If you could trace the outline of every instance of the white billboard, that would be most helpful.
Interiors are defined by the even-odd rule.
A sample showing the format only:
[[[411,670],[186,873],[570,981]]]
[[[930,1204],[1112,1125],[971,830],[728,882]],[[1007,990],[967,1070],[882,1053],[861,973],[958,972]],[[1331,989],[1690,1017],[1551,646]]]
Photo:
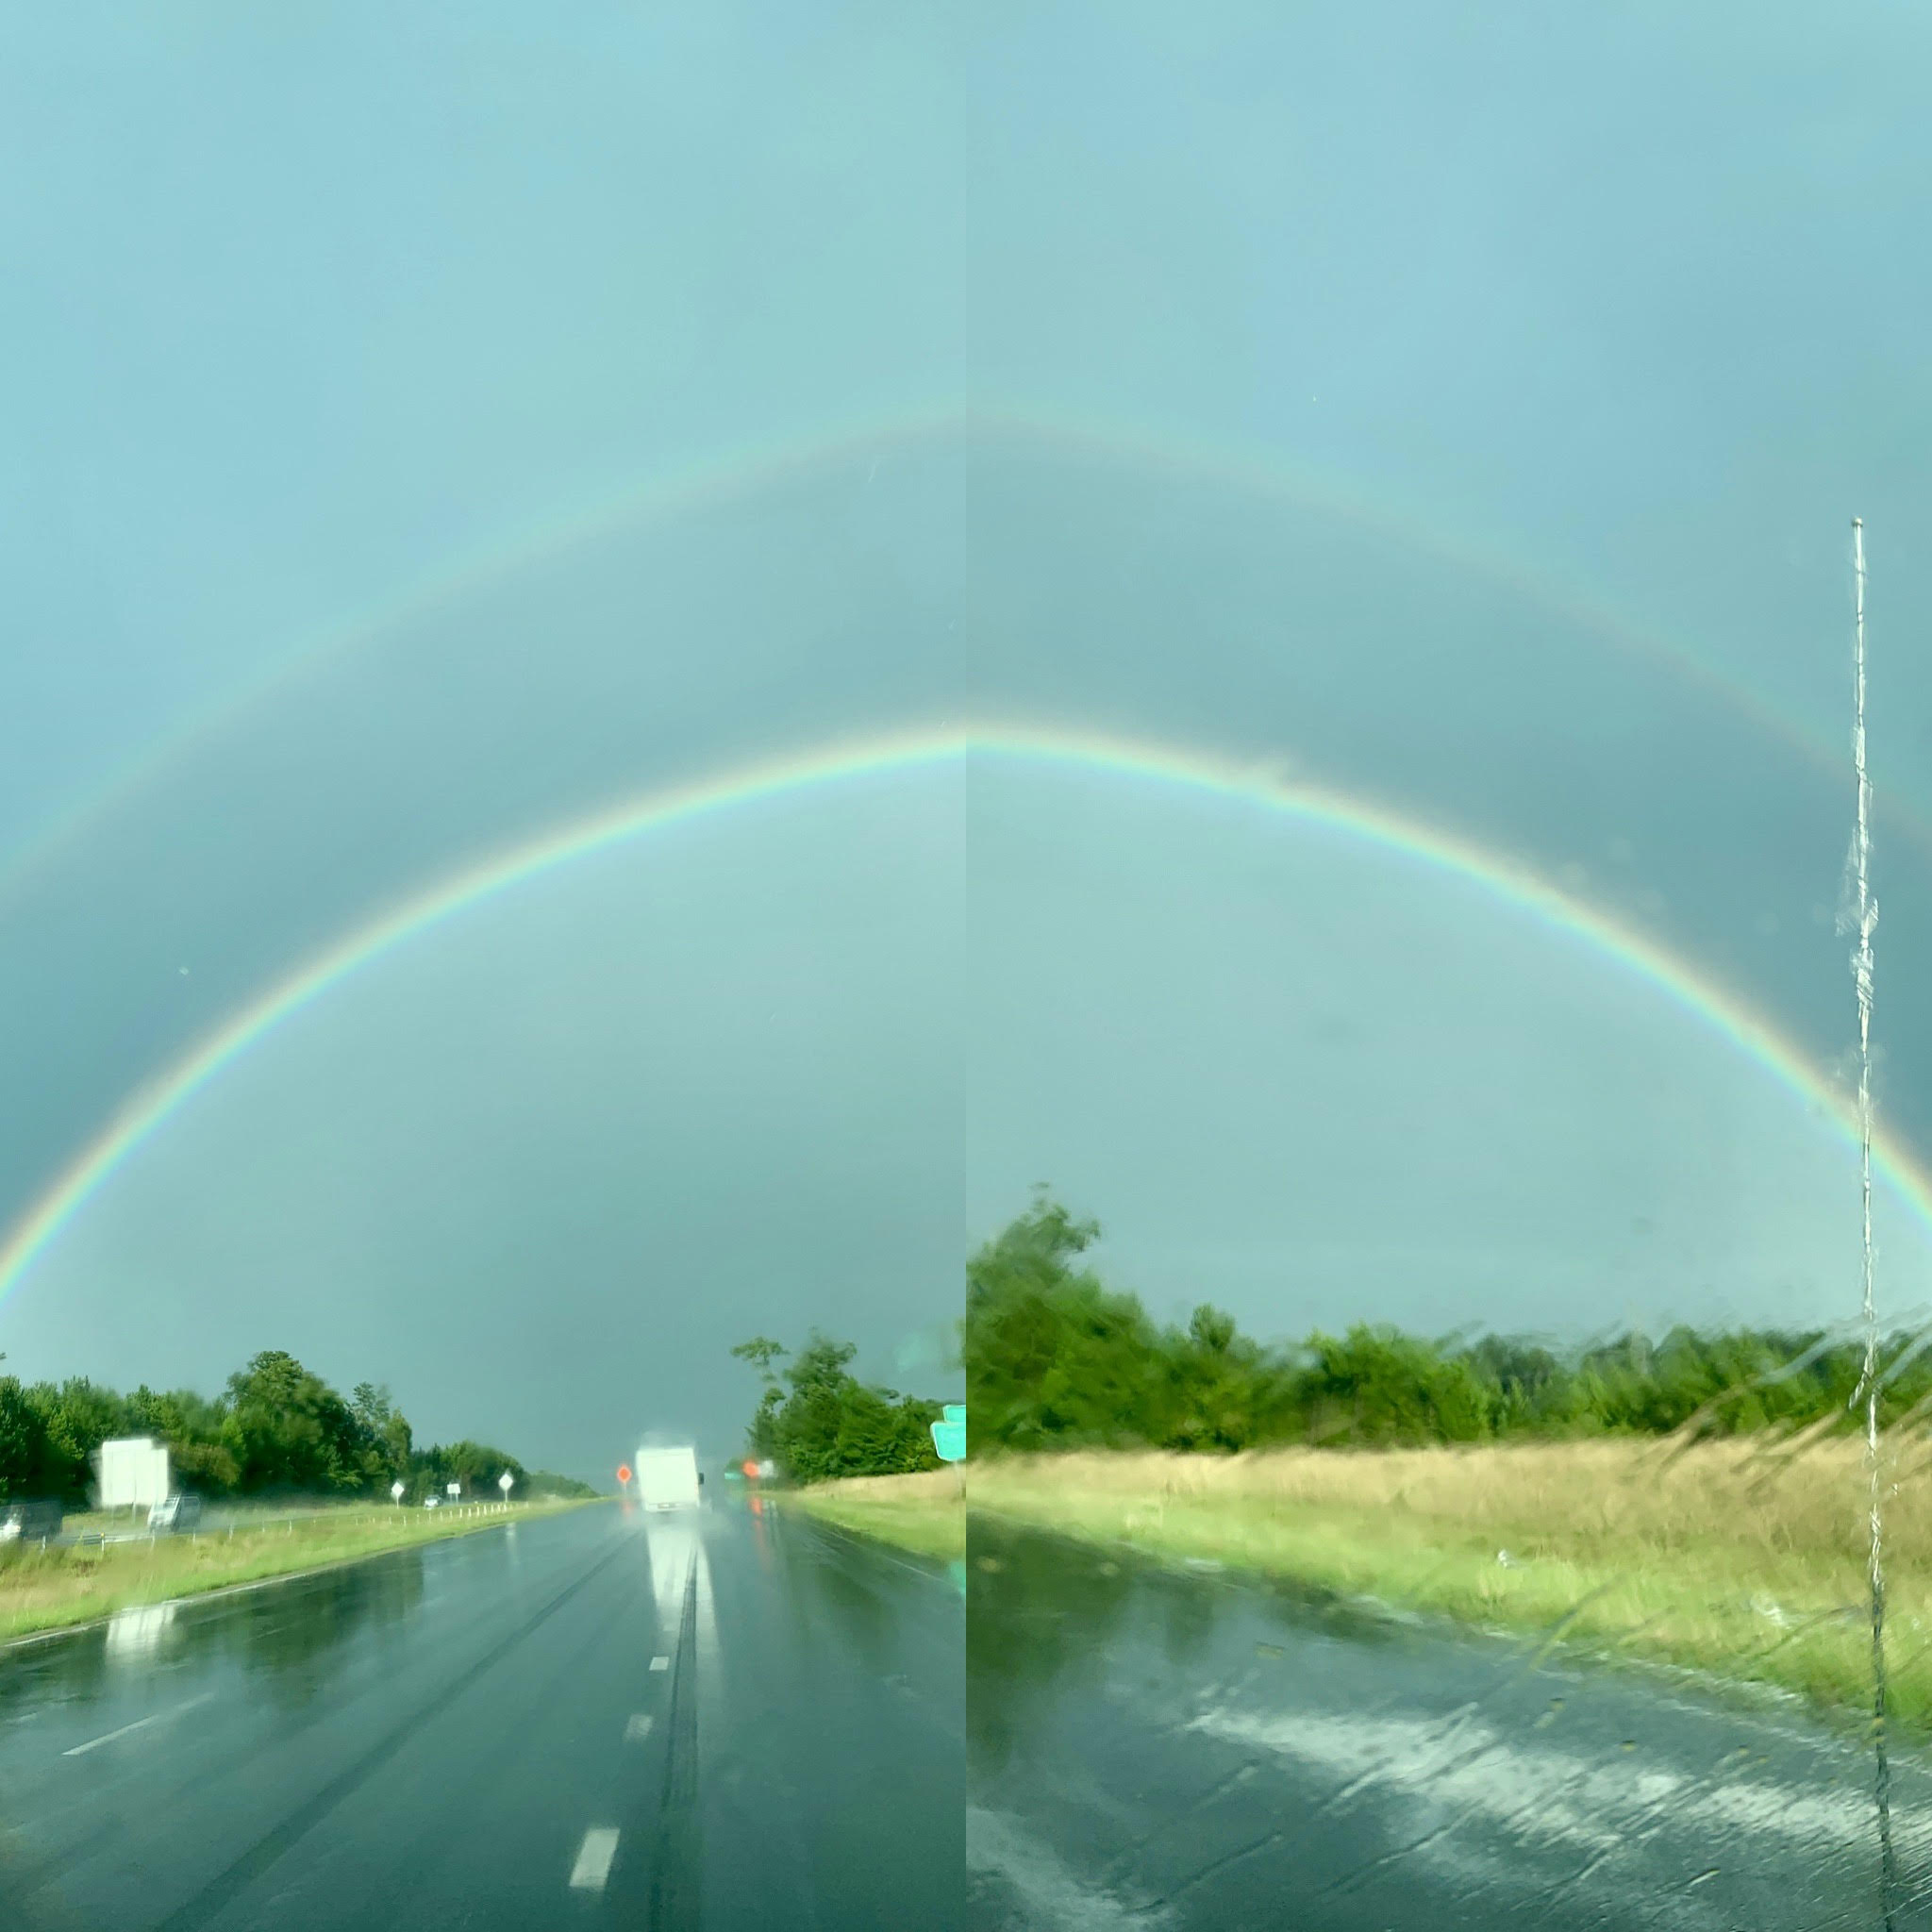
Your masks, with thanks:
[[[165,1501],[170,1493],[169,1454],[165,1445],[144,1437],[103,1441],[99,1455],[98,1506],[104,1509],[147,1506]]]

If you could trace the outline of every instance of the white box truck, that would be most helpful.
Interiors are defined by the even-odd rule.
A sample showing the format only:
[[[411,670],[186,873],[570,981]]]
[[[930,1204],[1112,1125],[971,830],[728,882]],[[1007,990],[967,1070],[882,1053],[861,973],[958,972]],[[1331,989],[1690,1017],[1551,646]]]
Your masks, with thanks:
[[[646,1509],[697,1508],[701,1501],[699,1474],[694,1448],[689,1444],[675,1446],[641,1446],[636,1454],[635,1474],[638,1501]]]

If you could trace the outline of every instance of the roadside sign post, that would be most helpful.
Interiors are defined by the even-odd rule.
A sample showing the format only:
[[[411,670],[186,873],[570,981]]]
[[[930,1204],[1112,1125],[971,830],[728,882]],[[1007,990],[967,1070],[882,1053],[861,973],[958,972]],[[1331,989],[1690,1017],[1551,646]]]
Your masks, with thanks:
[[[966,1456],[966,1415],[964,1405],[949,1404],[943,1406],[942,1420],[929,1424],[936,1452],[941,1460],[956,1465],[958,1471],[958,1492],[964,1494],[963,1462]]]
[[[632,1472],[628,1464],[620,1464],[615,1474],[620,1489],[620,1493],[627,1493],[632,1477]]]
[[[391,1492],[394,1504],[399,1507],[406,1490],[406,1485],[402,1480],[398,1479],[391,1484]]]
[[[514,1479],[510,1472],[507,1471],[500,1474],[498,1480],[498,1486],[507,1504]]]

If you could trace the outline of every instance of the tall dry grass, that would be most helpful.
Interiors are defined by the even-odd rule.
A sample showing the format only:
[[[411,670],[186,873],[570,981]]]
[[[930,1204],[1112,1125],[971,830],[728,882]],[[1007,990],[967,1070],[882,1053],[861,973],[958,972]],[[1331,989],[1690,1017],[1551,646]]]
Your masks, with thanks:
[[[933,1501],[952,1504],[958,1501],[958,1481],[952,1468],[896,1474],[841,1478],[811,1486],[808,1493],[816,1497],[841,1497],[857,1501]]]
[[[1738,1439],[1691,1446],[1668,1438],[1358,1452],[1288,1450],[1224,1457],[1135,1453],[1000,1458],[971,1465],[970,1504],[1091,1539],[1136,1544],[1167,1557],[1208,1558],[1397,1606],[1779,1686],[1844,1710],[1869,1709],[1871,1691],[1864,1464],[1858,1443],[1815,1432],[1807,1437]],[[1893,1706],[1904,1720],[1932,1728],[1932,1471],[1911,1446],[1886,1456],[1888,1568]]]
[[[966,1535],[965,1509],[954,1468],[901,1474],[837,1479],[784,1493],[787,1502],[851,1531],[872,1536],[923,1555],[954,1560],[964,1557]]]

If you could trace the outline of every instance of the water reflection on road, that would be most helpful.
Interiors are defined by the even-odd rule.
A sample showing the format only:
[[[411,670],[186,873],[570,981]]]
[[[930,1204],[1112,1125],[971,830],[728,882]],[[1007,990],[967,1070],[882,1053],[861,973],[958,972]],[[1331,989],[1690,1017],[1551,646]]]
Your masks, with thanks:
[[[409,1549],[295,1580],[200,1598],[124,1608],[92,1628],[58,1635],[11,1652],[0,1679],[0,1722],[12,1707],[111,1701],[119,1675],[130,1685],[150,1681],[156,1672],[189,1671],[225,1662],[241,1667],[255,1682],[255,1693],[292,1708],[309,1703],[328,1687],[336,1658],[360,1635],[380,1645],[385,1627],[401,1625],[424,1602],[423,1552]]]
[[[1224,1574],[1168,1571],[975,1517],[971,1530],[968,1638],[969,1828],[973,1924],[986,1928],[1292,1926],[1395,1932],[1519,1924],[1779,1931],[1877,1924],[1877,1863],[1870,1752],[1791,1707],[1683,1687],[1658,1674],[1532,1657],[1535,1646],[1402,1622]],[[1932,1877],[1932,1782],[1921,1754],[1895,1765],[1893,1820],[1909,1894],[1896,1924],[1924,1925]]]

